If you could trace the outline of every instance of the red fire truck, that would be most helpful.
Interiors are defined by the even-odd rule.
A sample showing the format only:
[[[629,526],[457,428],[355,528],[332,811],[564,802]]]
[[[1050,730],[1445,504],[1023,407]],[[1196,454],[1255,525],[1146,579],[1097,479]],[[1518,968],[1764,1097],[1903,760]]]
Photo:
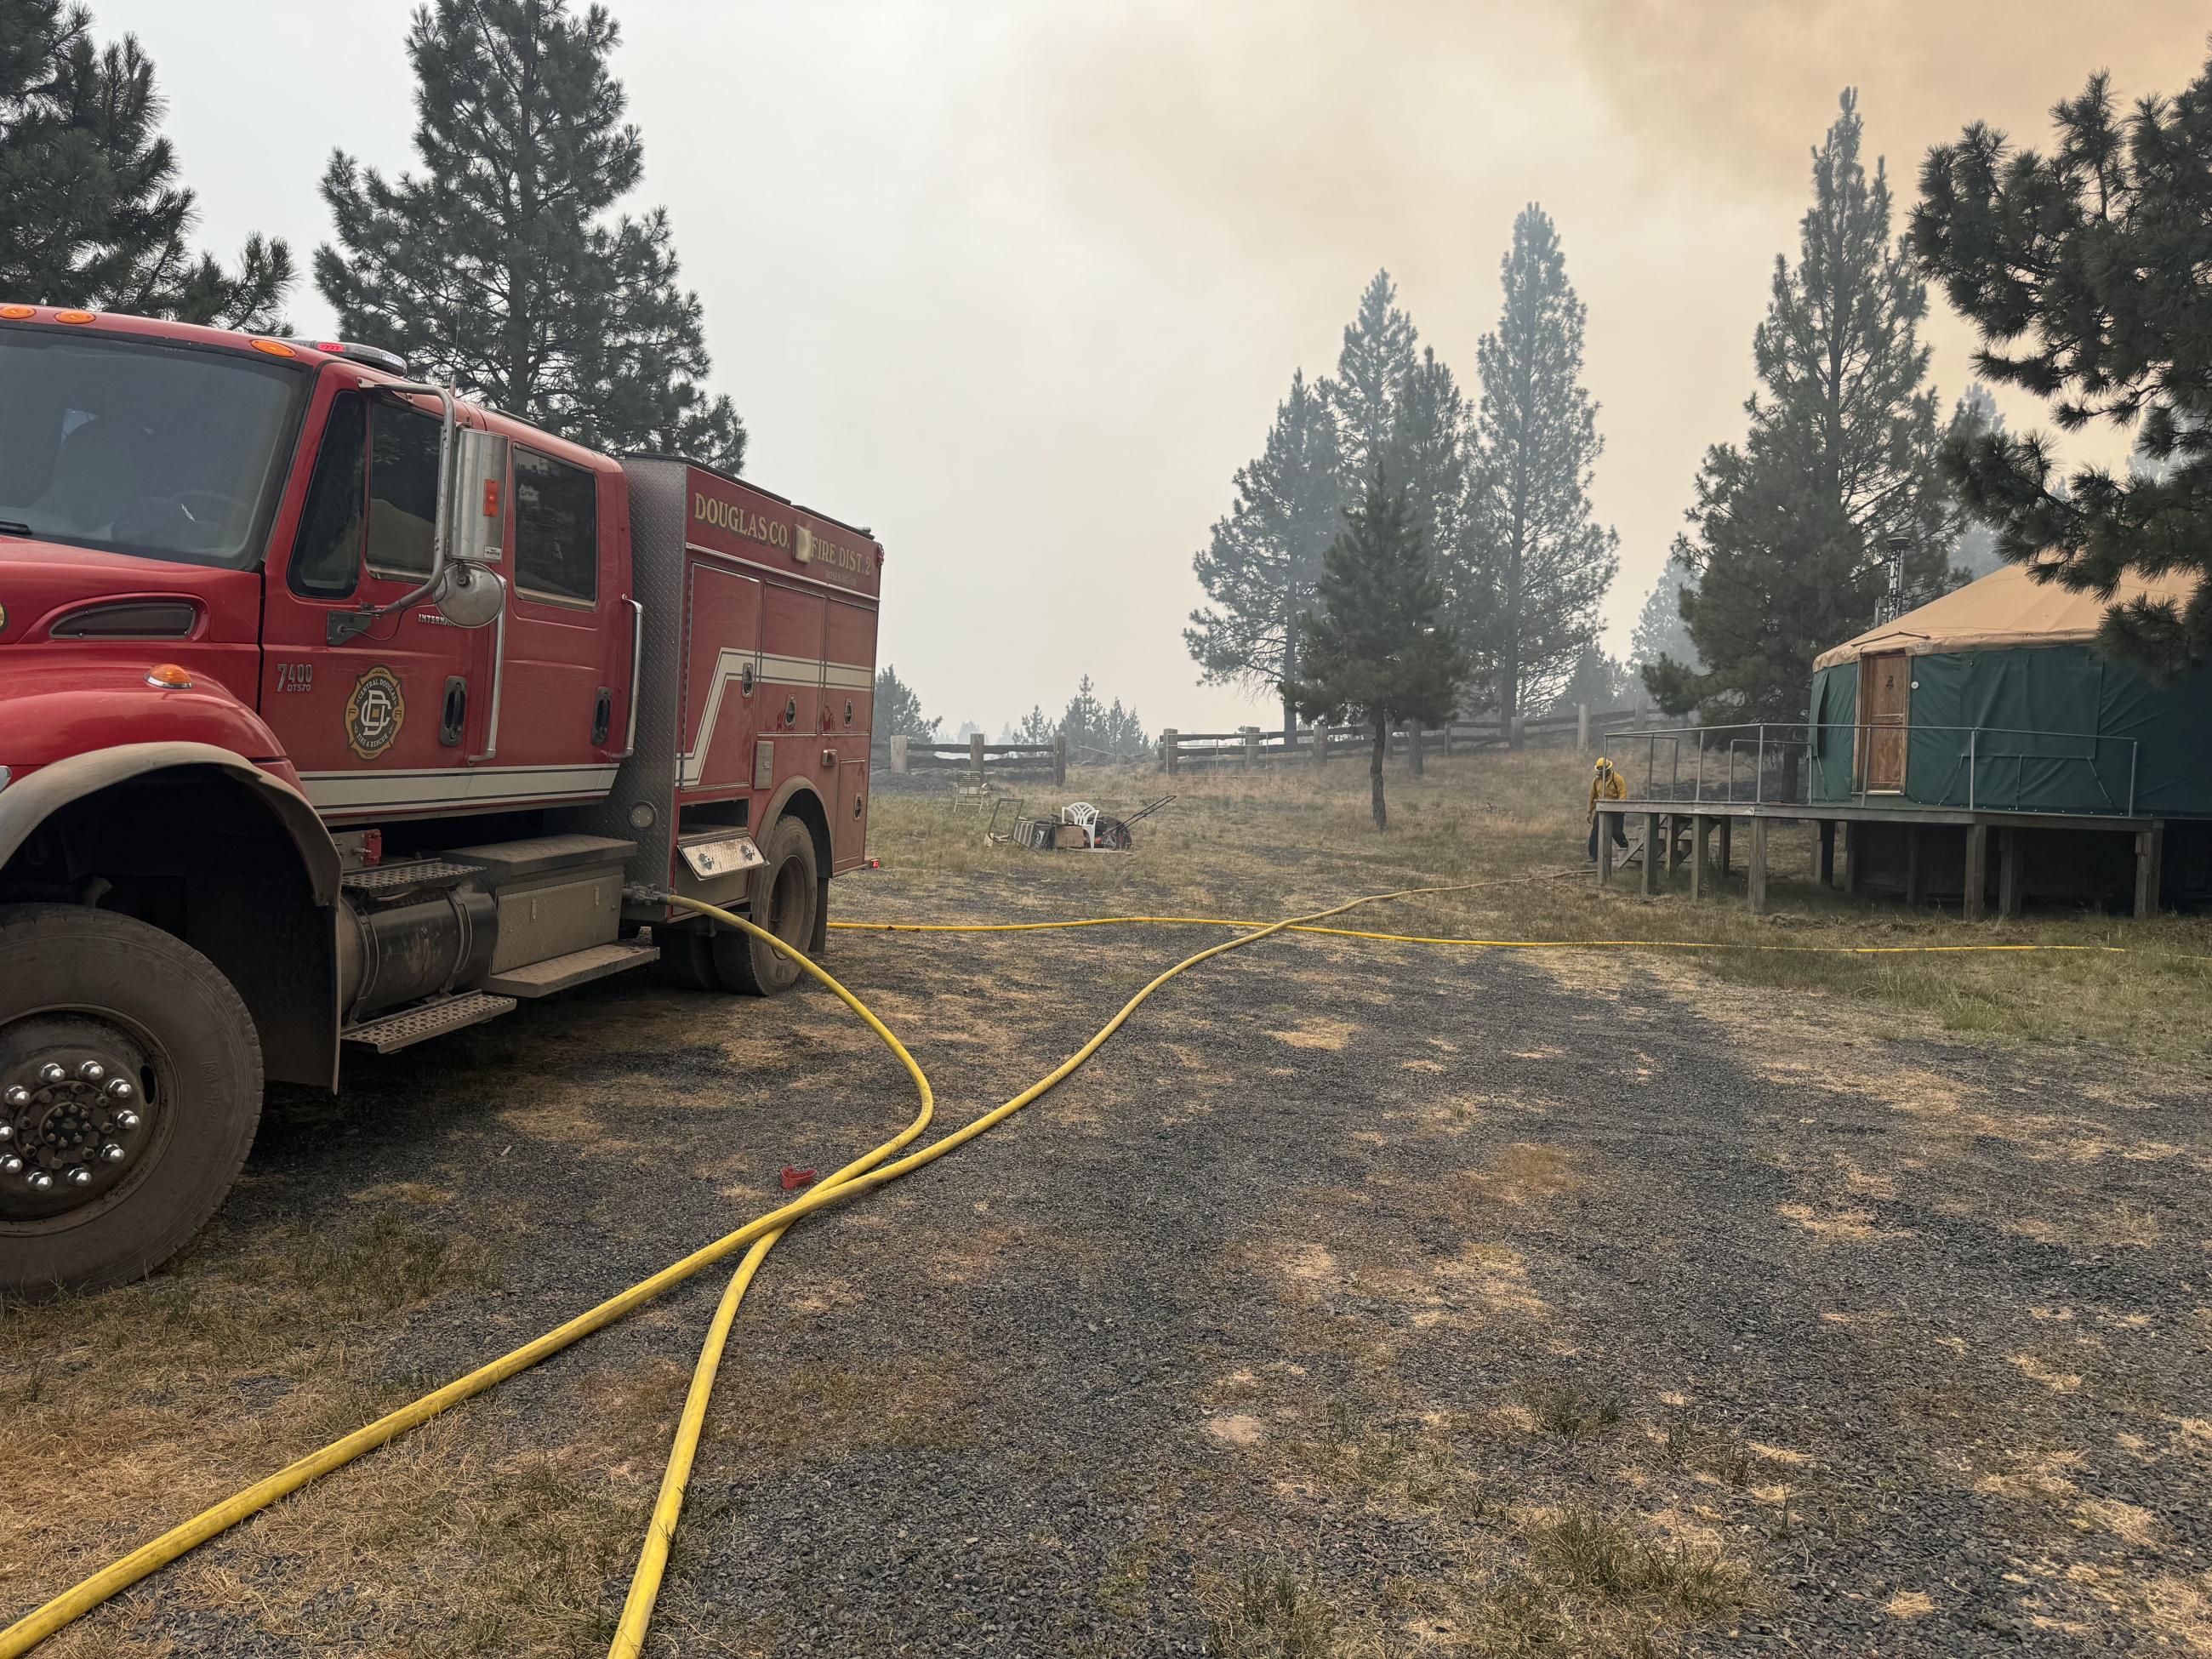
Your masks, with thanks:
[[[336,1088],[346,1053],[385,1053],[511,1012],[518,1004],[654,962],[700,989],[768,994],[791,984],[797,969],[748,935],[702,927],[665,902],[672,890],[738,910],[802,948],[822,947],[829,878],[862,862],[881,549],[870,533],[678,457],[605,457],[410,377],[398,358],[357,345],[258,337],[122,316],[0,305],[0,1291],[108,1285],[142,1274],[181,1248],[216,1208],[252,1142],[266,1080]]]

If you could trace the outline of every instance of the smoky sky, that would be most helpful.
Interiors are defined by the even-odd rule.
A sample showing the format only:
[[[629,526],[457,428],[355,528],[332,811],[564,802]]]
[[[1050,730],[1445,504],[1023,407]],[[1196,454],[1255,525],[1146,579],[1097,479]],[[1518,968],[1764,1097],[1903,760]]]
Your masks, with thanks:
[[[2179,88],[2208,55],[2201,4],[1950,3],[1832,0],[1441,4],[1415,0],[1127,0],[1076,7],[1059,0],[619,0],[621,76],[646,144],[647,179],[629,205],[668,207],[687,283],[702,295],[715,374],[747,419],[757,482],[875,529],[887,548],[882,651],[938,714],[997,729],[1036,702],[1056,709],[1085,672],[1157,726],[1219,727],[1269,717],[1264,702],[1197,684],[1179,630],[1200,599],[1189,559],[1231,501],[1231,472],[1257,452],[1293,369],[1328,372],[1360,287],[1386,265],[1424,338],[1471,382],[1478,337],[1495,323],[1498,263],[1519,208],[1536,200],[1558,221],[1570,276],[1589,307],[1586,380],[1601,405],[1596,511],[1621,532],[1622,574],[1605,611],[1617,651],[1677,532],[1703,448],[1741,434],[1752,331],[1809,194],[1809,160],[1847,84],[1859,88],[1869,155],[1887,156],[1901,228],[1925,149],[1978,118],[2040,143],[2050,106],[2107,67],[2123,96]],[[202,240],[226,253],[252,228],[287,235],[301,258],[329,233],[314,182],[334,146],[386,168],[411,166],[404,0],[309,7],[279,0],[94,0],[100,30],[137,32],[157,63],[184,173],[203,198]],[[1971,338],[1936,296],[1926,334],[1946,405],[1966,382]],[[306,283],[291,306],[298,326],[324,328],[329,312]],[[2002,397],[2014,425],[2044,424],[2033,401]]]

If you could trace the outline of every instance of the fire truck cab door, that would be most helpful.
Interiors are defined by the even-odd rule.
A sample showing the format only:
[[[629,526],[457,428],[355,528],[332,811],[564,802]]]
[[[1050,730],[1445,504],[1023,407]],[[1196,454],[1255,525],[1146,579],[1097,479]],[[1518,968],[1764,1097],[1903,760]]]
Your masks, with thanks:
[[[315,447],[315,459],[289,546],[273,549],[264,582],[261,713],[298,769],[309,798],[326,818],[349,822],[448,810],[468,794],[467,758],[484,732],[492,629],[452,626],[426,599],[374,622],[363,632],[333,645],[327,634],[331,615],[393,601],[419,586],[429,569],[436,513],[441,419],[396,398],[347,389],[328,398]]]
[[[517,438],[511,447],[512,511],[499,569],[509,584],[503,638],[495,632],[500,712],[495,752],[483,764],[497,772],[497,790],[518,804],[596,795],[611,787],[624,738],[633,632],[631,611],[623,599],[624,566],[612,531],[621,490],[619,473],[597,471]]]

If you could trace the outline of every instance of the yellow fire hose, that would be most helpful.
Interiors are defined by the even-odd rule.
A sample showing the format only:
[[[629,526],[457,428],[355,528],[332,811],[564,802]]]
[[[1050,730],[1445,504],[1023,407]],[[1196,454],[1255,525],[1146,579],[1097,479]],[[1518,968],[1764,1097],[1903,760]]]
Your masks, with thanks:
[[[757,1242],[741,1263],[719,1305],[693,1375],[643,1549],[610,1653],[610,1659],[638,1659],[649,1626],[728,1330],[759,1263],[786,1229],[781,1226]],[[1373,902],[1497,885],[1489,882],[1404,890],[1365,896],[1303,916],[1248,924],[1255,930],[1200,951],[1162,971],[1135,993],[1102,1027],[1057,1067],[1006,1102],[921,1150],[870,1174],[860,1174],[881,1152],[834,1174],[825,1184],[879,1185],[929,1162],[986,1132],[1045,1094],[1089,1060],[1149,997],[1163,985],[1201,962],[1267,937]],[[741,918],[679,896],[674,902],[770,939]],[[778,947],[807,966],[805,958],[778,940]]]
[[[1290,932],[1409,944],[1540,949],[1561,943],[1576,948],[1652,943],[1671,948],[1703,948],[1703,941],[1502,941],[1413,936],[1318,927],[1312,922],[1367,903],[1502,884],[1487,882],[1369,896],[1307,917],[1267,922],[1212,918],[1133,916],[1024,923],[935,924],[832,922],[828,926],[846,931],[949,933],[1012,933],[1128,924],[1234,927],[1256,930],[1191,956],[1164,970],[1137,992],[1097,1033],[1050,1074],[984,1117],[901,1162],[915,1168],[1030,1103],[1085,1063],[1158,987],[1206,958],[1278,933]],[[787,1229],[781,1226],[753,1243],[720,1300],[689,1387],[659,1495],[609,1659],[640,1659],[680,1515],[713,1388],[730,1328],[762,1261]],[[1846,949],[1870,953],[1921,951],[2118,950],[2123,947],[2014,945],[1871,947],[1754,946],[1747,948],[1812,950]],[[827,1177],[823,1186],[841,1184],[880,1161],[883,1148]],[[678,898],[678,903],[752,930],[750,923],[708,906]],[[896,1165],[883,1178],[895,1178]]]
[[[918,1152],[884,1163],[921,1135],[934,1116],[934,1095],[928,1079],[898,1038],[860,1000],[801,952],[732,912],[678,896],[672,902],[753,935],[789,957],[854,1011],[898,1058],[918,1089],[920,1107],[900,1133],[823,1180],[805,1194],[748,1223],[530,1342],[311,1454],[163,1534],[0,1632],[0,1659],[15,1659],[131,1585],[279,1499],[435,1416],[544,1360],[743,1249],[745,1253],[716,1310],[681,1414],[668,1466],[611,1653],[629,1659],[641,1652],[701,1434],[714,1374],[744,1295],[769,1249],[800,1218],[910,1172],[976,1138],[1052,1089],[1090,1059],[1162,984],[1213,956],[1285,932],[1418,945],[1493,949],[1608,949],[1723,950],[1866,955],[2036,951],[2127,953],[2129,946],[2026,944],[1856,946],[1672,940],[1511,940],[1407,935],[1322,927],[1316,924],[1365,904],[1505,884],[1484,882],[1407,889],[1363,896],[1320,911],[1269,922],[1214,917],[1127,916],[1012,923],[830,923],[840,930],[921,933],[1010,933],[1124,925],[1207,926],[1252,930],[1185,957],[1150,981],[1074,1054],[1024,1091]]]
[[[2212,956],[2115,945],[2032,943],[1915,945],[1874,946],[1663,939],[1506,939],[1408,935],[1285,922],[1274,925],[1279,931],[1400,944],[1502,950],[1634,949],[1864,955],[2051,952],[2160,955],[2187,960],[2212,960]],[[829,922],[831,929],[862,932],[940,933],[997,933],[1136,925],[1163,925],[1255,928],[1270,926],[1261,921],[1213,917],[1131,915],[1012,923]]]
[[[634,1585],[613,1652],[637,1654],[665,1560],[711,1383],[712,1367],[752,1273],[776,1237],[803,1216],[904,1176],[973,1139],[1046,1093],[1088,1060],[1157,988],[1201,961],[1298,926],[1320,921],[1368,903],[1502,884],[1491,881],[1409,889],[1362,896],[1311,914],[1281,919],[1196,952],[1154,977],[1066,1060],[1022,1093],[921,1150],[885,1164],[881,1160],[919,1137],[933,1115],[934,1096],[927,1078],[895,1034],[850,991],[793,947],[733,913],[678,896],[673,902],[757,937],[789,957],[854,1011],[903,1064],[921,1097],[918,1111],[900,1133],[791,1202],[769,1212],[534,1340],[310,1454],[177,1526],[106,1566],[0,1632],[0,1659],[15,1659],[117,1594],[276,1501],[463,1401],[537,1364],[741,1249],[753,1246],[726,1293],[695,1377],[638,1572],[644,1587]]]

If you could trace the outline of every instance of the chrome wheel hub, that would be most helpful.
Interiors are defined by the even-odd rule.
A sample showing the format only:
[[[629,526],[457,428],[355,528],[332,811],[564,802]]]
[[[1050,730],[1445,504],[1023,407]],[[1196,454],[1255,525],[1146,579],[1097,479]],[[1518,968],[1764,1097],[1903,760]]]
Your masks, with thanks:
[[[0,1035],[0,1221],[37,1221],[100,1200],[126,1181],[152,1142],[154,1103],[144,1097],[153,1073],[148,1057],[128,1033],[98,1018],[58,1015],[27,1019]]]

